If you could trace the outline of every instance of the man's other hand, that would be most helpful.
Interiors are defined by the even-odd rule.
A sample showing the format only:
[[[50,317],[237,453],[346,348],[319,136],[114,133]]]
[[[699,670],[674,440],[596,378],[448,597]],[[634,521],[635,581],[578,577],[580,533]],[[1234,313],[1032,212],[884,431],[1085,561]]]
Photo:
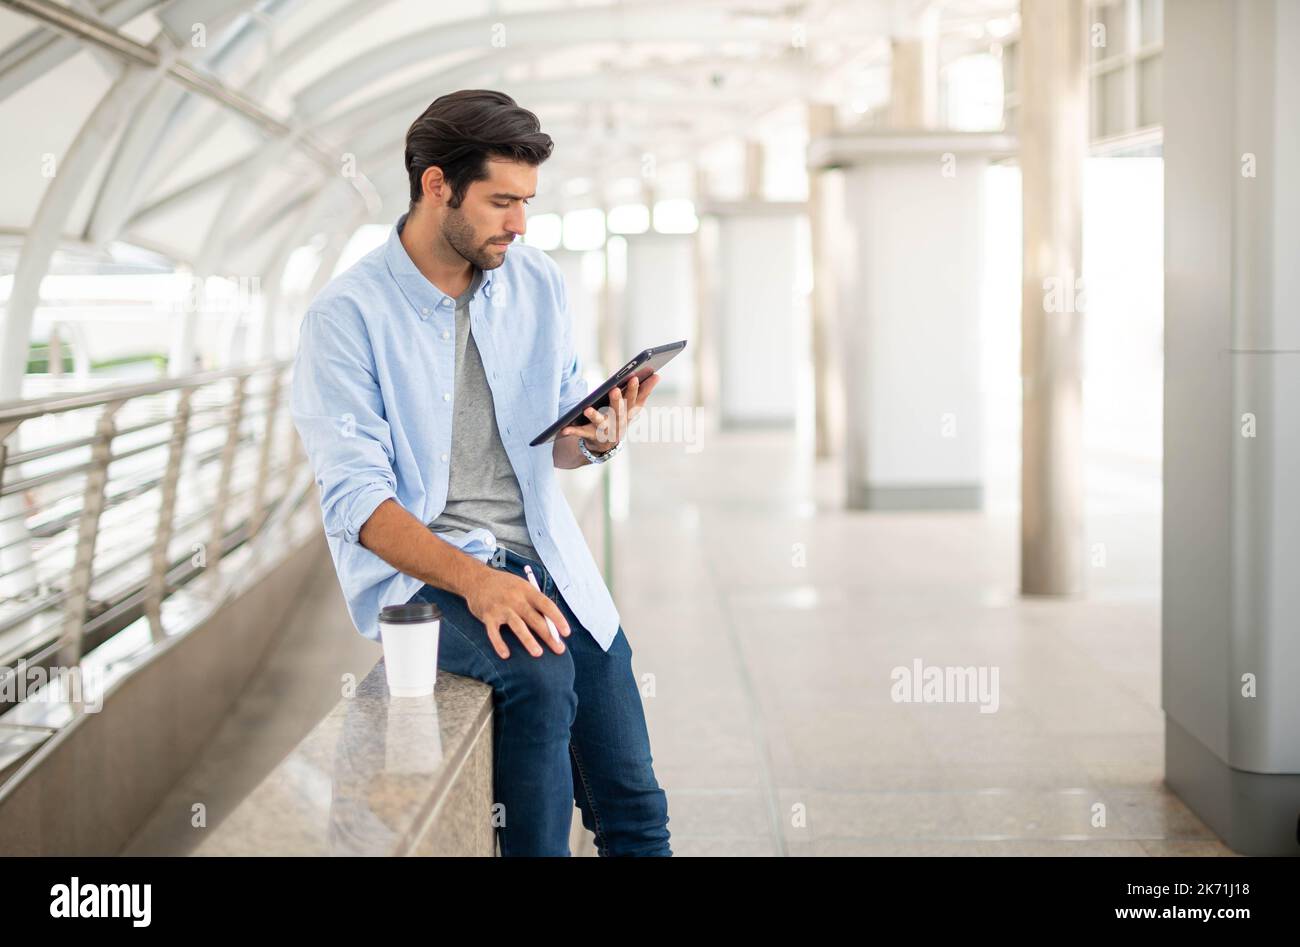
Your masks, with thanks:
[[[475,578],[464,596],[472,614],[483,623],[494,648],[502,659],[509,658],[509,653],[499,629],[507,624],[533,657],[541,657],[542,651],[533,634],[543,639],[556,654],[564,652],[563,644],[554,640],[544,620],[550,616],[561,636],[569,637],[570,629],[559,606],[525,579],[508,572],[486,567]]]

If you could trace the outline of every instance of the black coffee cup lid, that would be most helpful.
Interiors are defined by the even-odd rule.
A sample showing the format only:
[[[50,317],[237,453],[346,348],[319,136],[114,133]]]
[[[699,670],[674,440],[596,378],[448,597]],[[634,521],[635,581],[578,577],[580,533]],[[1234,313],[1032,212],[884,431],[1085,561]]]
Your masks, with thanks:
[[[385,606],[380,612],[379,621],[387,623],[416,623],[440,619],[442,612],[437,604],[425,602],[414,602],[405,604]]]

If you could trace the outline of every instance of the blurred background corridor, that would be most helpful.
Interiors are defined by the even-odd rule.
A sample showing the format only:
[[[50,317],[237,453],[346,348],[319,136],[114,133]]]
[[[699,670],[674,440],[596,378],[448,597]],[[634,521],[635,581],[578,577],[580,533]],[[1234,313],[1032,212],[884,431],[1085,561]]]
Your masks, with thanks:
[[[407,126],[438,95],[461,88],[501,89],[536,114],[556,143],[529,208],[526,240],[560,264],[585,378],[593,387],[644,347],[687,338],[618,459],[558,475],[619,608],[631,648],[678,856],[1300,854],[1300,693],[1286,684],[1299,671],[1300,461],[1300,271],[1291,260],[1300,213],[1300,12],[1296,0],[620,0],[367,0],[0,0],[0,707],[0,854],[466,854],[485,774],[482,693],[428,706],[438,751],[408,760],[399,699],[359,721],[349,686],[372,681],[381,646],[356,634],[324,543],[315,481],[286,408],[300,322],[328,281],[385,242],[408,201],[402,150]],[[574,854],[591,854],[591,837],[574,820]],[[920,696],[937,667],[941,693]]]

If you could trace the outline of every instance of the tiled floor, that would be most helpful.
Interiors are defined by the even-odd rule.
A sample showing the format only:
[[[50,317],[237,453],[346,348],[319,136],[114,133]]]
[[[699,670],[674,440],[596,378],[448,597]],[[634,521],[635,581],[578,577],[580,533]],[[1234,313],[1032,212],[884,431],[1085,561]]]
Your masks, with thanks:
[[[673,444],[635,443],[627,454],[627,516],[618,524],[615,593],[646,697],[657,774],[668,792],[674,851],[679,855],[1018,854],[1100,855],[1233,854],[1162,784],[1163,718],[1159,705],[1159,514],[1153,507],[1150,469],[1089,468],[1089,593],[1079,601],[1027,600],[1017,595],[1018,519],[1014,513],[845,513],[838,467],[798,459],[807,453],[788,432],[729,433],[704,439],[698,453]],[[975,703],[900,703],[891,699],[892,670],[931,665],[998,668],[997,711],[983,714]]]

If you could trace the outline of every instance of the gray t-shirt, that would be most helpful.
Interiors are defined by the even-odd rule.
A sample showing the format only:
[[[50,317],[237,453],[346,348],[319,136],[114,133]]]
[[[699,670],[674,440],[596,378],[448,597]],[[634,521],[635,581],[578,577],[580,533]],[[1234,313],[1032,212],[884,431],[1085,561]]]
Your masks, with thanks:
[[[482,272],[477,266],[467,290],[455,300],[456,340],[454,406],[448,493],[445,509],[428,525],[433,531],[459,537],[474,528],[487,528],[501,546],[540,562],[539,556],[531,544],[524,512],[523,499],[513,467],[503,446],[496,421],[493,398],[470,326],[469,301],[481,282]]]

